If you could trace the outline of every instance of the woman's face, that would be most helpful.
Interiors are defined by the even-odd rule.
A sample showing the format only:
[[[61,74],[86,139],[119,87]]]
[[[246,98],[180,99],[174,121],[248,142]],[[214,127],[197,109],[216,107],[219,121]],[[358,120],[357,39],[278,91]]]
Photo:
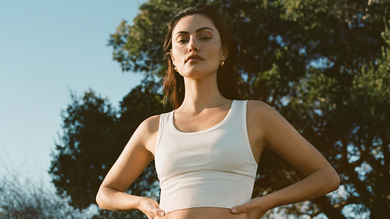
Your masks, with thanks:
[[[196,14],[186,16],[180,19],[172,31],[172,47],[171,56],[173,63],[177,68],[178,72],[184,77],[188,77],[196,79],[204,77],[208,75],[216,73],[219,66],[220,61],[227,59],[227,54],[222,48],[221,38],[217,29],[209,18],[202,15]]]

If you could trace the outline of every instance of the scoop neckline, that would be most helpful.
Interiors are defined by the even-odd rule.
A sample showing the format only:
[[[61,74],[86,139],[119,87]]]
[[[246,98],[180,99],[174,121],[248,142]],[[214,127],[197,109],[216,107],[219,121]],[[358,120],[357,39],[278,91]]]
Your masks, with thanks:
[[[175,110],[174,110],[170,112],[169,125],[172,131],[178,134],[191,135],[201,134],[209,132],[218,128],[227,122],[230,118],[233,113],[234,110],[237,102],[236,100],[232,100],[232,103],[228,112],[224,119],[215,125],[207,129],[199,131],[191,132],[185,132],[178,129],[176,127],[173,122],[173,118]]]

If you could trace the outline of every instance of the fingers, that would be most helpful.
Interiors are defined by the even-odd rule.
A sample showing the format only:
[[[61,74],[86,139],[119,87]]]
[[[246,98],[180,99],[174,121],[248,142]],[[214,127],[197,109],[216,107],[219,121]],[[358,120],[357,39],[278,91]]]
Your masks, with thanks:
[[[242,213],[246,213],[247,211],[246,206],[245,208],[245,204],[242,205],[233,207],[232,209],[231,207],[231,213],[236,214]]]
[[[164,217],[166,214],[164,210],[160,209],[158,203],[154,200],[147,198],[143,198],[142,200],[142,204],[140,204],[139,210],[141,210],[148,218],[149,219],[153,219],[158,216],[159,217]]]
[[[155,208],[151,210],[154,217],[158,216],[163,217],[165,216],[165,211],[159,208]]]
[[[156,217],[164,217],[166,215],[165,211],[159,208],[150,208],[148,212],[146,214],[148,218],[149,219],[154,219]]]
[[[247,214],[247,219],[258,219],[262,217],[266,212],[268,210],[265,210],[258,206],[254,204],[254,201],[253,201],[237,206],[231,208],[231,213],[234,214],[238,214],[243,213]]]

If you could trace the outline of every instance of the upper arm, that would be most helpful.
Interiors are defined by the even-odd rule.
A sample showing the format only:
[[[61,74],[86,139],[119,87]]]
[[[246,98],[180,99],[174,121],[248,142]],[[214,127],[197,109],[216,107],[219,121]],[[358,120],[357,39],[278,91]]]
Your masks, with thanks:
[[[152,116],[141,123],[132,136],[126,145],[123,151],[110,170],[102,183],[102,187],[108,187],[120,191],[125,192],[127,189],[143,171],[147,166],[154,158],[153,154],[154,152],[154,148],[157,136],[159,121],[159,116]]]
[[[328,162],[317,149],[313,146],[284,118],[274,109],[265,103],[257,101],[251,101],[250,108],[251,108],[253,120],[261,138],[262,144],[280,157],[302,172],[304,175],[308,175],[319,169],[331,167]]]

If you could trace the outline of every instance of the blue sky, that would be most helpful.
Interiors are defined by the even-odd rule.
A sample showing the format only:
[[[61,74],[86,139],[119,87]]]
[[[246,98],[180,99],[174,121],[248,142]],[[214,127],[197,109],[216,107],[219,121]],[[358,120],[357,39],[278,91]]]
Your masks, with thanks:
[[[50,179],[47,173],[51,159],[50,154],[61,130],[61,111],[71,102],[70,95],[70,90],[75,91],[79,96],[91,88],[104,97],[108,97],[113,106],[118,106],[119,101],[135,86],[141,82],[142,74],[122,73],[119,64],[112,60],[112,48],[107,46],[107,41],[110,33],[114,33],[116,28],[123,19],[131,22],[138,12],[138,7],[146,0],[117,0],[113,1],[105,0],[65,0],[61,1],[45,0],[34,1],[26,0],[1,0],[0,5],[0,143],[0,177],[15,173],[29,178],[38,182],[48,183]]]

